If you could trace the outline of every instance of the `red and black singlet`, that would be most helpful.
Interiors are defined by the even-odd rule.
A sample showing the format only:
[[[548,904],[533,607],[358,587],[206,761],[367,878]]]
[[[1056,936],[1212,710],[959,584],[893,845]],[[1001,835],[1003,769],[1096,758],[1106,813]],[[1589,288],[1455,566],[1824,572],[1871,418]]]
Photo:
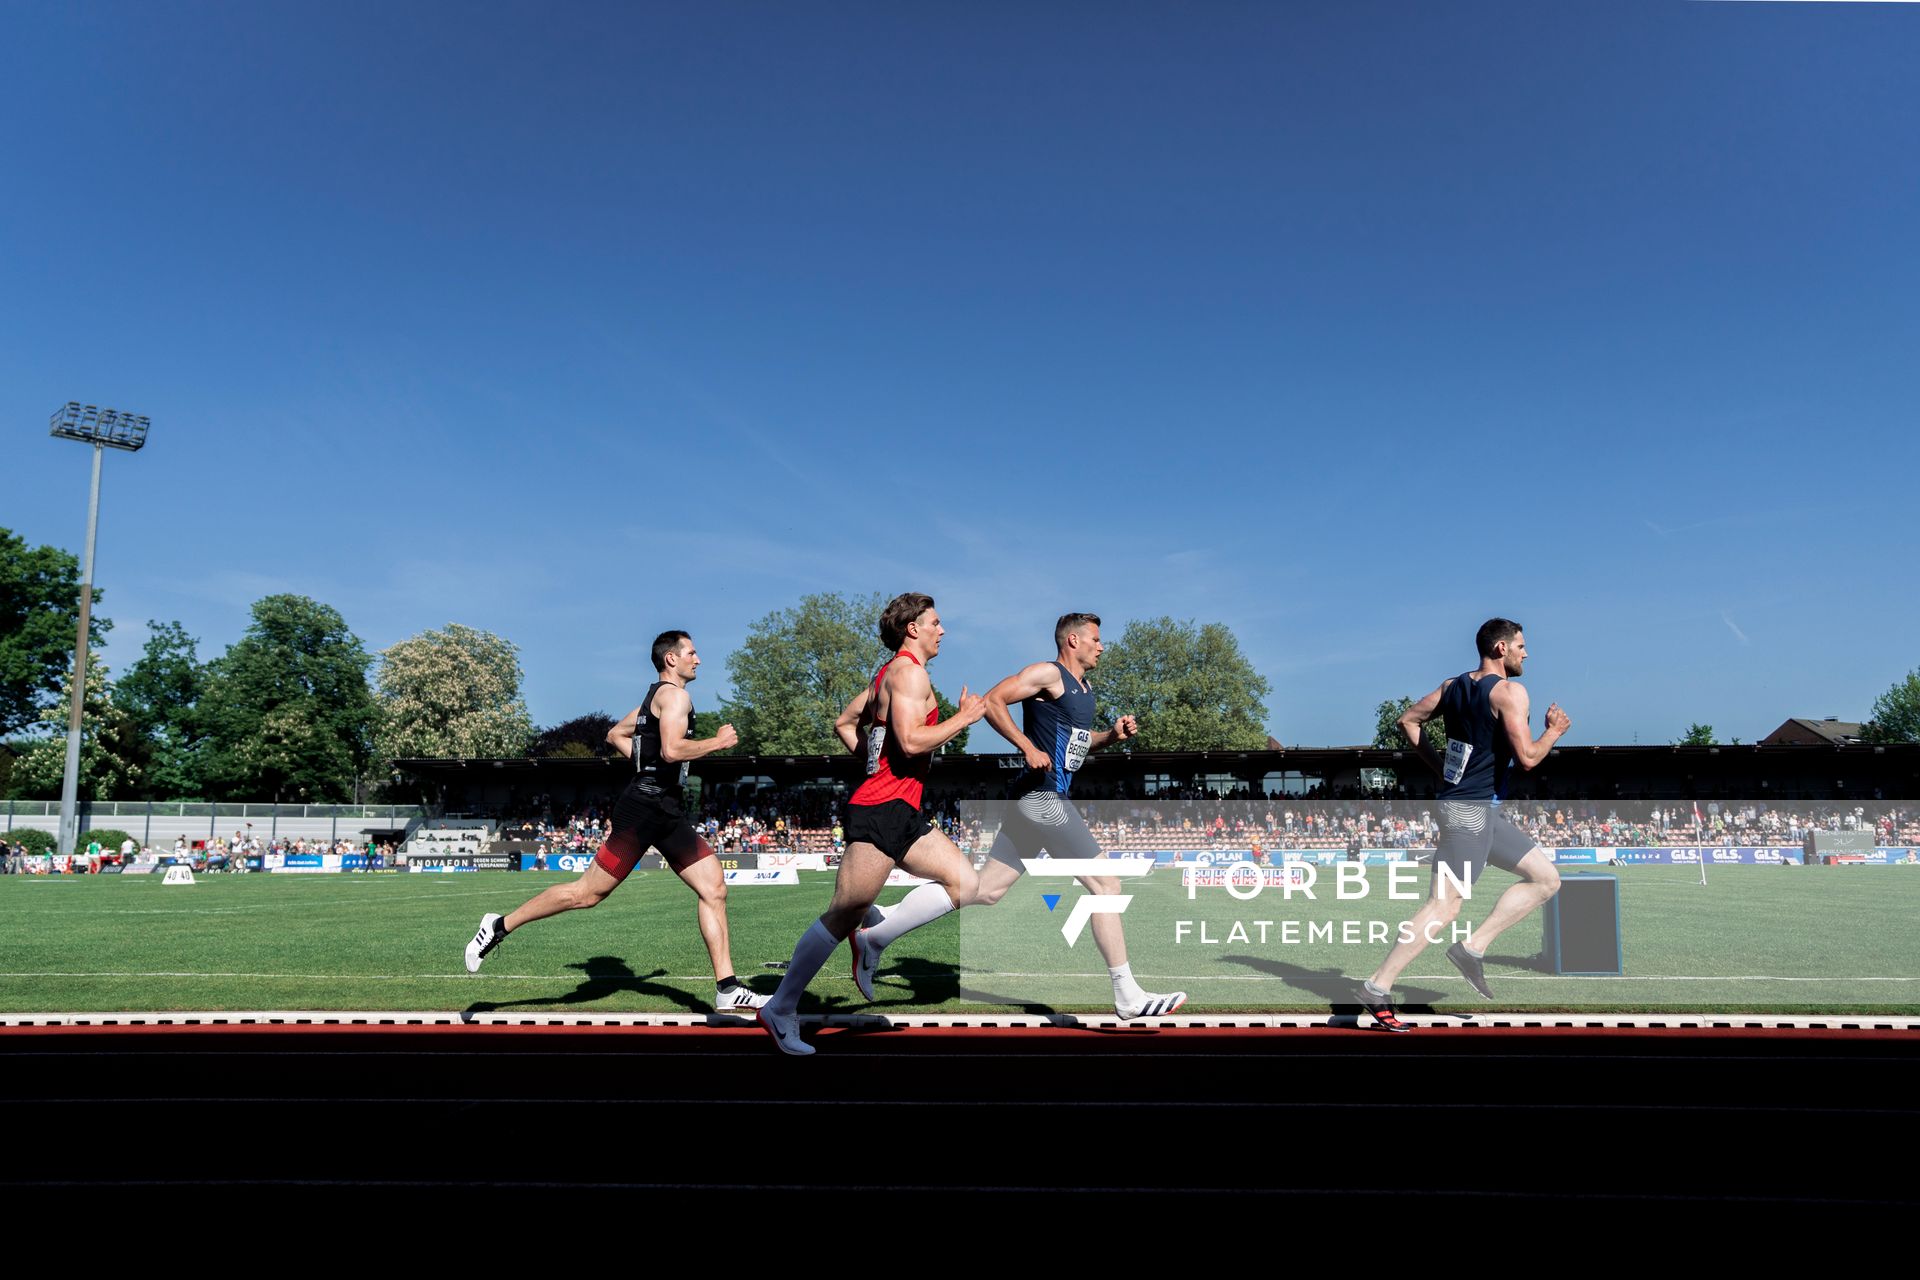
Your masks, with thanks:
[[[897,800],[905,801],[917,810],[921,805],[925,781],[931,762],[931,752],[916,756],[908,754],[897,740],[889,723],[872,723],[867,728],[867,777],[849,799],[851,805],[878,805]],[[893,661],[903,657],[917,665],[922,665],[909,651],[901,650],[875,673],[869,705],[869,715],[877,715],[881,684]],[[931,726],[939,723],[938,705],[928,709],[925,724]]]

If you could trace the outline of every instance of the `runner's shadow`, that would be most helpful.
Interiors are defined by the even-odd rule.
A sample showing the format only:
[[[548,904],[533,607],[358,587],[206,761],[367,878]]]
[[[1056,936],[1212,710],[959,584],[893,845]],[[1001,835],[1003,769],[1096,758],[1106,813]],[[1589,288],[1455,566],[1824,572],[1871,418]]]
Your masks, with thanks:
[[[799,1012],[812,1014],[833,1014],[878,1013],[890,1008],[919,1007],[946,1002],[957,997],[959,990],[958,972],[955,968],[910,956],[892,964],[884,960],[875,974],[875,1000],[867,1003],[854,989],[845,994],[807,992],[801,997]],[[847,963],[844,955],[837,952],[828,965]]]
[[[1312,996],[1316,1002],[1326,1002],[1335,1018],[1357,1018],[1363,1013],[1354,991],[1363,978],[1352,977],[1333,969],[1311,970],[1298,966],[1256,957],[1233,955],[1222,958],[1228,963],[1241,965],[1281,979],[1288,986]],[[1445,997],[1443,992],[1421,987],[1398,987],[1395,993],[1400,1009],[1414,1012],[1435,1013],[1431,1002]]]
[[[676,987],[663,985],[649,980],[665,976],[666,969],[658,969],[646,975],[636,975],[623,958],[599,956],[566,967],[582,971],[586,976],[574,990],[557,997],[535,997],[514,1001],[478,1001],[468,1007],[462,1016],[520,1008],[578,1005],[600,1001],[622,992],[663,997],[690,1013],[708,1013],[709,1006]]]

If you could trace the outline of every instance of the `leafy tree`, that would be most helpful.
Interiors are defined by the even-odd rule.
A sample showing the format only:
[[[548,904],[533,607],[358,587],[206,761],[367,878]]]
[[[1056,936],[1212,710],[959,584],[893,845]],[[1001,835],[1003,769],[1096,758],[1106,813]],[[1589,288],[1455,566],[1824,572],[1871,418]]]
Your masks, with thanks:
[[[533,727],[520,693],[522,674],[515,646],[499,636],[453,623],[442,630],[424,632],[383,651],[376,677],[381,716],[375,742],[382,759],[445,757],[489,758],[520,755],[533,737]]]
[[[722,703],[721,721],[733,723],[741,739],[737,751],[744,754],[843,754],[844,748],[832,728],[839,713],[866,685],[889,655],[878,640],[877,621],[889,598],[880,594],[848,597],[834,592],[806,595],[796,606],[769,614],[752,625],[742,646],[726,659],[734,697]],[[941,749],[943,754],[962,752],[971,730],[963,731]],[[936,691],[936,701],[943,719],[956,709]]]
[[[1712,746],[1717,744],[1713,726],[1708,724],[1692,723],[1684,734],[1673,742],[1677,746]]]
[[[607,742],[607,734],[618,718],[603,711],[595,711],[560,723],[541,730],[529,749],[529,755],[538,758],[552,757],[571,758],[603,757],[615,754],[614,748]]]
[[[207,737],[205,779],[214,796],[275,797],[311,803],[345,801],[371,760],[378,711],[365,677],[371,658],[336,609],[299,595],[274,595],[255,602],[248,632],[210,665],[197,712]]]
[[[1398,726],[1399,719],[1418,700],[1410,696],[1382,701],[1377,708],[1376,730],[1372,745],[1377,748],[1406,749],[1411,745]],[[1443,716],[1437,714],[1422,725],[1422,739],[1430,738],[1436,752],[1444,756],[1448,742]]]
[[[1920,669],[1908,673],[1906,677],[1892,686],[1874,702],[1869,723],[1865,727],[1864,735],[1869,741],[1883,743],[1920,742]]]
[[[86,691],[83,699],[81,749],[75,795],[82,800],[132,799],[144,795],[144,780],[150,754],[148,744],[131,715],[115,701],[113,685],[101,656],[94,652],[88,664]],[[47,733],[35,738],[15,763],[11,783],[15,797],[53,800],[60,796],[64,781],[71,678],[64,680],[58,701],[41,709],[40,720]]]
[[[144,794],[151,799],[186,799],[203,795],[202,760],[205,744],[198,704],[207,682],[207,668],[197,660],[196,642],[178,621],[165,623],[149,620],[149,634],[140,657],[115,686],[116,698],[147,742],[150,756]]]
[[[1162,617],[1131,622],[1119,640],[1109,645],[1091,679],[1104,718],[1128,713],[1137,717],[1141,731],[1134,742],[1140,749],[1158,751],[1215,750],[1257,750],[1267,746],[1267,709],[1262,700],[1271,687],[1244,656],[1232,631],[1221,623],[1203,624]]]
[[[21,537],[0,528],[0,735],[32,724],[47,701],[70,678],[78,621],[80,579],[78,561],[72,554],[47,545],[30,549]],[[94,612],[90,626],[94,637],[110,631],[111,621]],[[92,592],[96,609],[102,594],[97,587]]]

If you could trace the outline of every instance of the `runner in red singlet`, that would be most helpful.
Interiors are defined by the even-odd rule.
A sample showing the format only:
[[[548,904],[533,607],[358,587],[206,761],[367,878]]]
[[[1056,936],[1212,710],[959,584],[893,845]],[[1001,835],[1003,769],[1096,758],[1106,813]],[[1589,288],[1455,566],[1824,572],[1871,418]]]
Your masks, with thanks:
[[[845,832],[847,850],[840,863],[832,905],[799,940],[779,989],[758,1016],[783,1053],[805,1056],[815,1051],[800,1038],[797,1017],[798,998],[835,948],[861,923],[895,865],[941,885],[947,893],[924,908],[930,920],[973,898],[979,881],[968,859],[920,812],[925,780],[932,754],[985,714],[985,698],[963,690],[955,714],[942,723],[925,665],[937,655],[944,632],[930,596],[909,592],[890,601],[880,620],[881,640],[896,653],[836,721],[836,732],[852,753],[866,753],[868,776],[851,798]]]

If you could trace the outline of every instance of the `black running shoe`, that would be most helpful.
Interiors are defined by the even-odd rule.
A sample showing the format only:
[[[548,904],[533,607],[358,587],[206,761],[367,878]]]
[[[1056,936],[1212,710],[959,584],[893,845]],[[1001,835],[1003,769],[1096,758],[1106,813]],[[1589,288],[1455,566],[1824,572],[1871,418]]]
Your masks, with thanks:
[[[1391,995],[1377,996],[1363,983],[1356,988],[1360,1006],[1373,1017],[1377,1027],[1388,1032],[1401,1033],[1412,1030],[1413,1026],[1400,1020],[1395,1013]]]
[[[1463,942],[1456,942],[1447,949],[1445,956],[1461,974],[1473,990],[1488,1001],[1495,999],[1485,979],[1483,958],[1474,956],[1466,950]]]

